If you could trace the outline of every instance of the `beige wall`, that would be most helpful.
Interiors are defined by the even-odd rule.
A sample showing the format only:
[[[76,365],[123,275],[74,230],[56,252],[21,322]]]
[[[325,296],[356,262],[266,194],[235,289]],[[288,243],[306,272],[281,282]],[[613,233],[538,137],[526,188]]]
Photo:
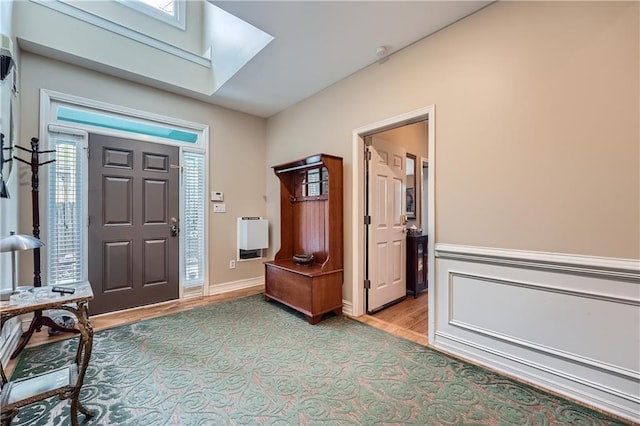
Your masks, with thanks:
[[[428,146],[427,142],[428,132],[428,126],[426,121],[421,121],[413,124],[406,125],[382,132],[376,133],[376,136],[393,143],[403,146],[406,150],[408,154],[413,154],[419,161],[420,157],[428,158]]]
[[[399,127],[389,130],[377,133],[375,136],[395,144],[402,146],[406,149],[407,154],[413,154],[416,158],[415,160],[414,175],[407,177],[407,186],[411,186],[415,188],[416,213],[416,218],[408,218],[407,227],[415,226],[422,229],[426,233],[427,224],[421,222],[421,210],[423,205],[426,206],[426,200],[422,199],[421,195],[422,191],[422,173],[421,158],[428,158],[428,125],[426,119],[419,122]]]
[[[22,135],[21,145],[27,144],[30,137],[38,136],[39,90],[43,88],[104,102],[209,125],[210,140],[209,177],[210,189],[224,191],[227,213],[211,213],[212,207],[208,201],[210,224],[209,266],[211,284],[224,283],[263,275],[263,265],[260,261],[240,262],[235,270],[228,270],[229,260],[236,258],[236,217],[241,216],[265,216],[264,196],[265,152],[264,136],[265,132],[265,120],[126,81],[32,54],[23,52],[21,61]],[[31,233],[30,213],[31,209],[28,176],[23,181],[21,211],[23,215],[22,232]]]
[[[351,218],[352,129],[430,105],[435,104],[436,242],[622,258],[640,258],[639,121],[639,4],[635,2],[503,2],[494,4],[391,57],[387,62],[369,67],[267,120],[267,166],[277,164],[320,151],[345,158],[345,218]],[[272,220],[278,217],[277,179],[267,171],[267,213]],[[352,250],[345,250],[345,299],[351,299]],[[351,220],[345,220],[345,247],[351,248]],[[277,223],[274,249],[279,245]]]

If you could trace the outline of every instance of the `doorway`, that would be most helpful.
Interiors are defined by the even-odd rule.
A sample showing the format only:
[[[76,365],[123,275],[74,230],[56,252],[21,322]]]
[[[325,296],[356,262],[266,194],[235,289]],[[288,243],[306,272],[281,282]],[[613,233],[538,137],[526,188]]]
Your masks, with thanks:
[[[102,282],[93,292],[107,293],[133,306],[198,295],[208,296],[209,269],[206,248],[208,244],[207,183],[208,129],[206,125],[41,89],[40,94],[40,134],[45,136],[46,148],[58,150],[58,158],[43,183],[49,194],[46,198],[47,231],[50,247],[65,248],[64,254],[57,250],[46,250],[46,265],[48,285],[66,285],[89,280],[89,246],[110,245],[109,276],[104,280],[105,271],[101,270],[106,254],[92,253],[91,281]],[[89,150],[89,133],[93,139],[100,134],[108,140],[126,140],[110,154],[108,172],[103,173],[102,179],[110,179],[111,189],[130,186],[120,173],[130,167],[127,151],[141,151],[135,167],[142,169],[140,177],[146,180],[144,189],[132,193],[132,202],[141,202],[140,208],[120,204],[124,191],[115,190],[118,202],[106,205],[112,230],[123,229],[134,220],[145,221],[143,237],[146,247],[135,263],[131,257],[125,262],[115,258],[134,255],[134,237],[128,235],[111,237],[89,236],[89,226],[98,224],[106,203],[99,201],[97,212],[89,213],[89,169],[96,170],[103,165],[89,165],[89,160],[104,159],[104,154]],[[135,303],[122,289],[144,286]],[[95,299],[91,305],[92,315],[103,310]],[[144,233],[155,227],[164,232],[153,236]],[[130,275],[138,275],[144,270],[140,283],[136,285]],[[57,270],[74,271],[73,276],[56,274]],[[179,222],[179,217],[189,217],[188,221]],[[73,190],[66,191],[73,181]],[[120,270],[113,265],[125,265]],[[126,309],[126,305],[111,309]],[[171,235],[173,225],[176,236]],[[93,264],[101,266],[94,270]]]
[[[353,316],[361,316],[366,314],[366,290],[369,261],[365,248],[368,244],[366,224],[370,218],[366,216],[366,206],[368,201],[364,198],[366,177],[364,168],[366,154],[365,145],[365,138],[371,135],[422,121],[426,121],[428,131],[426,141],[422,138],[421,143],[428,150],[426,155],[416,155],[416,169],[422,171],[422,159],[428,159],[429,166],[426,170],[428,174],[427,187],[424,192],[426,196],[421,197],[420,205],[427,211],[427,221],[423,227],[429,237],[427,245],[427,272],[428,290],[426,294],[428,317],[428,332],[424,343],[433,342],[435,335],[435,309],[434,274],[435,259],[434,255],[435,229],[435,195],[434,186],[435,164],[435,106],[431,105],[426,107],[363,126],[353,130],[353,138],[352,203],[353,207],[352,222],[353,235],[352,248],[354,257],[352,274],[353,302],[351,312]],[[416,223],[425,215],[416,212]],[[418,191],[415,195],[420,196],[423,191]]]
[[[179,298],[179,251],[178,226],[179,204],[178,147],[109,136],[89,134],[89,191],[88,204],[89,221],[88,234],[88,276],[95,295],[90,308],[93,315],[171,300]]]
[[[366,254],[368,268],[365,272],[370,284],[366,291],[366,313],[400,328],[427,336],[427,272],[426,223],[423,219],[427,209],[422,187],[427,180],[423,175],[422,160],[428,157],[428,120],[421,120],[416,122],[377,132],[365,138],[365,144],[372,154],[367,156],[365,201],[370,223],[366,230],[367,247]]]

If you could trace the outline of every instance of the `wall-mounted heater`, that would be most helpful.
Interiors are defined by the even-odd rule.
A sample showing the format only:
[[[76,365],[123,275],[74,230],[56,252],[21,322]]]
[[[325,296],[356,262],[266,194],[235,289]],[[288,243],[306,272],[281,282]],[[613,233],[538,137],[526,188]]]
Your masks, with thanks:
[[[237,221],[238,247],[238,260],[246,260],[262,258],[262,250],[268,248],[268,220],[260,217],[239,217]]]

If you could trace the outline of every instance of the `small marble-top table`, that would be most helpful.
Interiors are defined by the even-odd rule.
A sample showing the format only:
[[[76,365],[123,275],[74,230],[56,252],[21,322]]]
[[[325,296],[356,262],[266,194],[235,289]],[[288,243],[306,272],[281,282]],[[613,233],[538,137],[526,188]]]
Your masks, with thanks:
[[[52,292],[49,286],[38,287],[22,294],[18,297],[13,297],[11,302],[0,302],[0,330],[8,320],[16,316],[37,311],[48,310],[64,310],[73,314],[77,320],[77,327],[79,331],[79,342],[74,362],[70,363],[66,366],[30,377],[12,381],[8,381],[1,363],[0,368],[2,387],[0,393],[1,421],[2,425],[9,425],[21,407],[56,395],[61,399],[71,399],[71,422],[73,426],[78,426],[78,410],[88,418],[94,415],[80,403],[79,396],[92,351],[93,337],[93,330],[89,321],[88,302],[94,297],[89,281],[77,284],[63,286],[75,289],[74,294],[63,294]]]

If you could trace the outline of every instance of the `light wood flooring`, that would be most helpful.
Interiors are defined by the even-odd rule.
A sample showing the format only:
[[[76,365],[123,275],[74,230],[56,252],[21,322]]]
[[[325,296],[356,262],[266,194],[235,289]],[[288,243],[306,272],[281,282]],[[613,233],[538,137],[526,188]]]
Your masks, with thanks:
[[[365,315],[355,319],[391,333],[423,345],[427,345],[427,301],[426,292],[415,299],[411,296],[399,303],[383,310],[373,315]],[[193,298],[177,301],[173,301],[106,314],[91,316],[91,322],[94,332],[142,320],[187,310],[204,305],[261,293],[265,290],[263,285],[219,295]],[[41,331],[33,334],[26,347],[30,347],[74,337],[72,334],[63,334],[55,336],[48,336],[47,328],[43,327]],[[9,362],[5,371],[9,376],[14,369],[19,357]]]
[[[427,304],[427,292],[419,294],[415,299],[413,296],[408,296],[402,301],[371,315],[366,315],[356,319],[399,336],[423,345],[427,345],[427,317],[428,313]]]

